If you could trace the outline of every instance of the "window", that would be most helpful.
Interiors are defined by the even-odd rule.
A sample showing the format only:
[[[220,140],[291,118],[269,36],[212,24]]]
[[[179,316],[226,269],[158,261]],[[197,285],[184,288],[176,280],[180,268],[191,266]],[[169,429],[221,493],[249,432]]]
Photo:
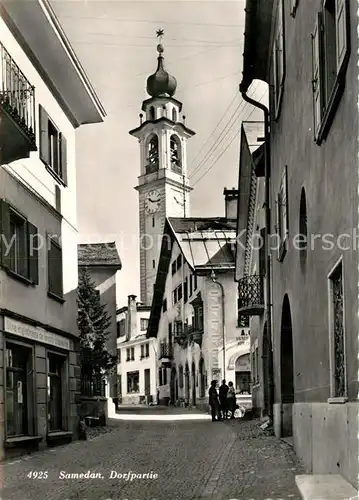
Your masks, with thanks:
[[[306,198],[305,189],[302,187],[300,203],[299,224],[299,234],[300,240],[298,245],[300,252],[300,261],[302,265],[305,264],[307,252],[308,240],[307,217]]]
[[[168,326],[168,340],[170,345],[171,345],[173,340],[172,337],[172,323],[169,323]]]
[[[175,260],[172,264],[171,271],[173,276],[176,272],[176,262]]]
[[[155,264],[155,260],[153,258],[152,262],[152,266],[154,270],[156,266]]]
[[[163,385],[166,385],[167,383],[167,370],[168,369],[164,368],[162,370],[162,381]]]
[[[121,319],[121,320],[117,322],[117,337],[119,337],[125,335],[126,331],[126,324],[125,319]]]
[[[145,344],[145,357],[149,357],[149,344],[147,344],[149,343]]]
[[[340,261],[335,267],[329,276],[330,324],[330,347],[331,389],[331,397],[335,398],[347,396],[347,365],[346,348],[344,324],[344,299],[342,262]]]
[[[145,358],[144,357],[144,345],[141,345],[141,359]]]
[[[167,301],[166,297],[163,301],[163,312],[166,312],[167,310]]]
[[[30,350],[20,345],[7,343],[6,346],[6,429],[7,437],[25,435],[29,434],[29,422],[30,420],[28,410],[28,381],[27,374],[30,370]]]
[[[151,120],[155,120],[155,110],[153,106],[151,106],[149,110],[149,119]]]
[[[182,298],[182,284],[180,284],[177,288],[177,298],[179,302]]]
[[[159,368],[158,377],[159,375],[159,386],[162,386],[163,385],[162,374],[162,368]]]
[[[177,296],[177,290],[178,292],[177,287],[174,291],[173,289],[172,296],[172,302],[174,306],[178,301]]]
[[[117,363],[120,364],[121,362],[121,349],[117,349]]]
[[[49,240],[48,259],[48,293],[51,297],[63,300],[63,280],[62,257],[62,250],[55,236],[49,236]]]
[[[344,81],[350,53],[349,0],[324,0],[323,5],[323,11],[318,13],[316,24],[312,36],[312,64],[313,72],[312,79],[314,122],[314,136],[316,141],[319,145],[325,137],[328,131],[338,105],[340,96],[344,89]]]
[[[62,381],[65,357],[50,353],[48,355],[48,422],[50,431],[54,431],[63,430],[63,392]]]
[[[174,337],[177,337],[182,335],[183,333],[183,323],[180,321],[175,321],[174,324]]]
[[[2,232],[0,240],[1,250],[0,252],[1,264],[5,269],[15,277],[22,279],[33,284],[37,285],[39,281],[38,257],[38,229],[4,200],[0,200],[0,221],[2,228]]]
[[[186,277],[183,286],[184,302],[186,303],[188,300],[188,277]]]
[[[172,110],[172,121],[177,122],[178,117],[177,116],[177,111],[174,107]]]
[[[155,227],[155,217],[152,217],[152,227]]]
[[[141,318],[140,321],[140,330],[142,331],[146,331],[148,327],[149,319],[145,318]]]
[[[172,135],[170,138],[170,154],[171,166],[172,170],[173,170],[180,173],[182,169],[181,168],[181,144],[179,139],[176,135]]]
[[[65,136],[60,132],[43,107],[39,104],[40,130],[40,158],[44,163],[48,171],[52,174],[56,181],[64,185],[67,185],[67,142]]]
[[[158,136],[154,134],[154,135],[150,136],[150,137],[147,148],[147,159],[146,174],[148,174],[157,171],[159,168],[159,149]]]
[[[283,260],[287,250],[289,227],[288,206],[288,184],[287,167],[285,167],[282,177],[279,192],[277,196],[276,225],[276,231],[278,236],[278,240],[277,245],[278,245],[277,252],[278,260],[281,261]]]
[[[277,120],[279,116],[282,99],[283,95],[285,75],[285,63],[284,40],[284,21],[283,0],[280,0],[278,6],[275,32],[273,48],[273,56],[272,61],[273,65],[274,101],[274,119]]]
[[[203,301],[199,299],[192,303],[193,305],[194,312],[194,316],[193,327],[196,332],[203,332]]]
[[[131,361],[134,361],[135,357],[134,351],[136,350],[133,348],[131,348],[130,351],[131,357]]]
[[[136,372],[128,372],[127,375],[127,393],[129,394],[134,393],[138,393],[139,391],[139,371],[134,371]]]
[[[127,348],[126,351],[126,361],[130,361],[131,355],[131,353],[130,348]]]

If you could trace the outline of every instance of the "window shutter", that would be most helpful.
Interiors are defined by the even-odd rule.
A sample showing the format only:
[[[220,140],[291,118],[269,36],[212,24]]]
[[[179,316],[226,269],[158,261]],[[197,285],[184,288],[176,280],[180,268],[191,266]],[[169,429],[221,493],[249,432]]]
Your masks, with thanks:
[[[336,0],[335,14],[336,20],[336,45],[337,67],[337,75],[342,72],[346,61],[349,55],[350,45],[350,39],[349,12],[349,0]]]
[[[60,163],[61,173],[61,177],[64,183],[67,185],[68,181],[67,176],[67,141],[65,136],[61,133],[59,134],[60,148],[60,157],[61,165]]]
[[[281,194],[282,192],[281,201],[281,212],[282,218],[281,225],[282,233],[281,235],[283,242],[287,240],[289,232],[288,203],[288,182],[287,167],[286,165],[282,178],[282,183]]]
[[[40,158],[47,166],[49,163],[49,144],[48,139],[49,141],[48,130],[48,122],[49,118],[47,113],[43,107],[39,104],[39,122],[40,144]]]
[[[60,246],[52,239],[50,239],[50,248],[48,254],[48,290],[52,293],[59,297],[63,297],[63,289],[62,256],[62,251]]]
[[[321,125],[323,105],[322,78],[321,74],[322,52],[321,34],[322,26],[322,14],[318,13],[317,21],[312,36],[312,80],[313,100],[314,122],[314,137],[316,140]]]
[[[284,42],[284,21],[283,0],[280,0],[278,5],[277,20],[273,50],[273,64],[274,78],[275,100],[274,106],[275,112],[275,119],[278,119],[282,99],[285,75],[285,65]]]
[[[38,251],[38,228],[29,222],[27,222],[28,251],[28,262],[29,278],[34,284],[39,285],[39,273],[38,258],[39,260]]]
[[[0,245],[0,250],[1,265],[4,267],[9,267],[10,263],[10,258],[9,245],[11,240],[10,227],[10,214],[9,207],[5,200],[0,200],[0,218],[1,230],[0,234],[1,238]]]

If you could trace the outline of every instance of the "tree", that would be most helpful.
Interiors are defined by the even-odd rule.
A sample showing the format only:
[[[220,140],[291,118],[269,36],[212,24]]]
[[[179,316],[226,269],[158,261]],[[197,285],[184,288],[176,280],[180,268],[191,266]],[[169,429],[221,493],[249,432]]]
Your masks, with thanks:
[[[109,329],[111,322],[111,318],[106,310],[106,306],[100,303],[100,296],[90,275],[89,271],[85,268],[80,270],[79,274],[78,295],[77,299],[78,305],[78,327],[80,335],[81,361],[82,374],[93,380],[98,380],[111,372],[117,361],[115,356],[108,352],[107,347],[107,339],[110,334]]]

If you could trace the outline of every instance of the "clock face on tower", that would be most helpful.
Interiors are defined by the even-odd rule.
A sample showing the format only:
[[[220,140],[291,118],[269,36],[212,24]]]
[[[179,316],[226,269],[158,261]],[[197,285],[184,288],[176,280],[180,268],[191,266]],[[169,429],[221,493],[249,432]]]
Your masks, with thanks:
[[[160,193],[156,190],[151,190],[146,194],[145,199],[145,208],[147,213],[154,213],[158,211],[160,207]]]

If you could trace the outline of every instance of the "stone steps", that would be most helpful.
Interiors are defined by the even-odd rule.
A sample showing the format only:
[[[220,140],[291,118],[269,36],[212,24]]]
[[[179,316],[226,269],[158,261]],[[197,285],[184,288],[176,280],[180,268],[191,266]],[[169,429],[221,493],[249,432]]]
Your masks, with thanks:
[[[299,475],[294,478],[303,500],[350,500],[359,499],[358,491],[340,475],[330,474],[325,475]]]

